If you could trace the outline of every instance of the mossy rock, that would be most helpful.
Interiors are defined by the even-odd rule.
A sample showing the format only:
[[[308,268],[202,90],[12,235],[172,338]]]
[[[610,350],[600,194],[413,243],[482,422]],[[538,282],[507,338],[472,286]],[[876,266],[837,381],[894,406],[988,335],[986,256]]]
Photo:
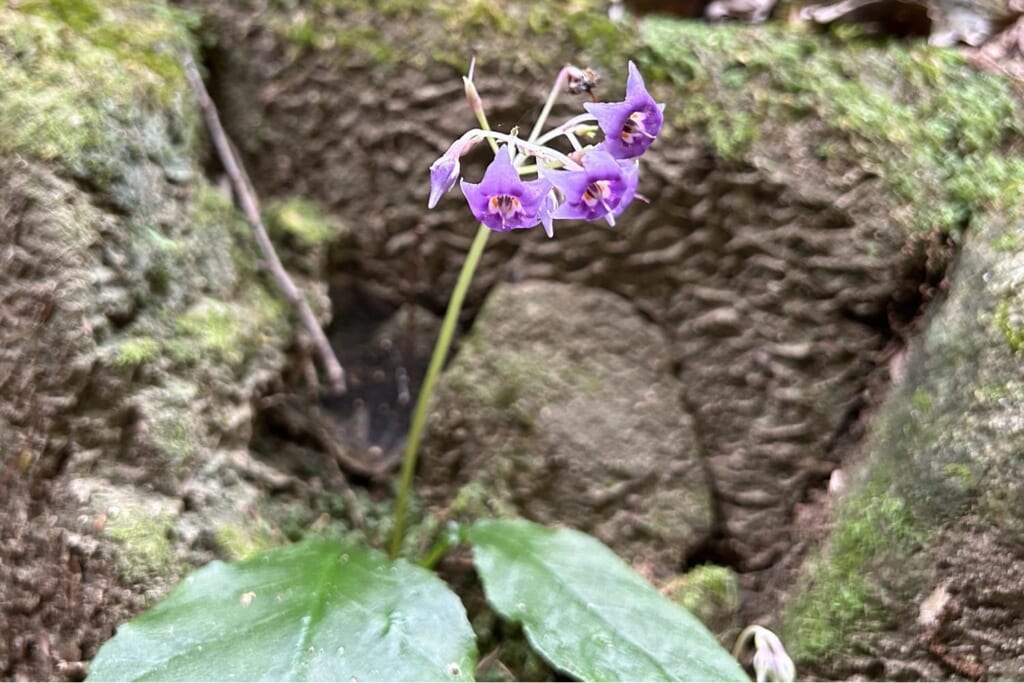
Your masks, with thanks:
[[[440,385],[423,447],[421,482],[427,486],[429,502],[446,506],[452,518],[465,522],[483,517],[520,515],[546,524],[567,525],[593,534],[651,576],[669,577],[689,552],[707,540],[713,518],[701,455],[692,424],[678,402],[682,387],[671,375],[665,338],[616,295],[572,285],[535,281],[496,288]]]
[[[1020,223],[988,222],[967,242],[956,271],[950,296],[934,313],[923,336],[911,347],[907,376],[882,407],[855,482],[841,506],[830,541],[810,565],[786,612],[784,631],[787,643],[803,666],[835,677],[861,673],[885,679],[909,674],[935,680],[964,676],[997,680],[1019,678],[1024,672],[1019,628],[1005,626],[1000,614],[1020,611],[1024,499],[1020,453],[1024,451],[1024,428],[1020,420],[1024,397],[1019,380],[1020,354],[1005,333],[1005,320],[1023,311],[1018,293],[1024,278],[1024,251],[1007,253],[998,239],[1008,231],[1021,231]],[[984,633],[999,633],[997,648]]]
[[[0,603],[8,605],[34,594],[35,607],[6,622],[0,640],[0,677],[42,679],[82,677],[81,664],[121,622],[163,593],[186,568],[239,549],[241,541],[218,546],[209,540],[218,530],[243,523],[265,490],[246,460],[228,456],[247,446],[252,420],[251,399],[282,370],[293,333],[291,317],[272,283],[261,272],[254,240],[232,203],[205,179],[200,158],[200,123],[180,65],[181,54],[194,48],[198,17],[160,1],[28,0],[0,7],[0,129],[0,232],[9,254],[0,283],[5,320],[0,327],[0,360],[6,388],[0,411],[1,461],[19,466],[0,479],[0,495],[9,511],[0,522],[0,546]],[[184,500],[205,502],[187,510]]]
[[[742,626],[740,622],[740,601],[741,589],[738,575],[729,568],[711,564],[702,564],[672,579],[662,588],[662,592],[670,599],[693,614],[713,632],[725,648],[731,650]]]

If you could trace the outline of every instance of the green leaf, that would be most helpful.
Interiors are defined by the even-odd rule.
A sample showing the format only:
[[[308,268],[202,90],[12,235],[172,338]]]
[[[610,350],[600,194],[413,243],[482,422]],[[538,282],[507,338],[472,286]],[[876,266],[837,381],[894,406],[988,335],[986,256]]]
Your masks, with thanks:
[[[459,600],[435,574],[403,561],[391,562],[377,552],[320,540],[264,552],[236,565],[214,562],[189,575],[164,601],[119,629],[115,637],[104,645],[93,662],[89,680],[392,680],[472,680],[476,657],[475,638]]]
[[[741,667],[696,618],[664,597],[601,542],[585,534],[567,529],[552,530],[523,520],[488,520],[475,523],[465,534],[474,547],[474,560],[489,602],[505,618],[522,623],[531,645],[556,668],[582,680],[749,681]]]

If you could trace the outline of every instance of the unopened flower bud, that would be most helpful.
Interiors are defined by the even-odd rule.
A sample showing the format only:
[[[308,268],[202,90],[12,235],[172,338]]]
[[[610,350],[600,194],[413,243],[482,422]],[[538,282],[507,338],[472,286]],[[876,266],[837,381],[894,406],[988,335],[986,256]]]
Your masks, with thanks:
[[[463,76],[466,97],[471,109],[478,120],[484,115],[483,102],[470,76]]]
[[[600,127],[592,124],[580,124],[573,128],[572,133],[579,138],[586,139],[593,139],[600,131]]]
[[[554,213],[557,209],[559,204],[558,197],[556,191],[552,189],[545,197],[541,204],[540,213],[541,222],[547,237],[553,238],[553,227]]]
[[[449,191],[459,179],[460,169],[460,163],[457,155],[453,155],[449,153],[436,160],[430,167],[430,195],[428,201],[428,208],[432,209],[437,205],[443,195]]]
[[[757,683],[765,683],[769,681],[776,683],[792,683],[795,678],[795,666],[776,634],[763,627],[755,625],[744,629],[737,641],[737,650],[740,650],[750,636],[753,636],[755,651],[752,663],[755,672]]]
[[[598,75],[591,69],[581,69],[571,65],[565,67],[567,91],[571,94],[590,93],[596,85],[598,81]]]
[[[430,167],[430,195],[428,201],[428,208],[431,209],[435,207],[443,195],[447,193],[455,184],[459,178],[461,168],[459,159],[469,151],[480,139],[475,137],[466,137],[458,140],[439,158]]]

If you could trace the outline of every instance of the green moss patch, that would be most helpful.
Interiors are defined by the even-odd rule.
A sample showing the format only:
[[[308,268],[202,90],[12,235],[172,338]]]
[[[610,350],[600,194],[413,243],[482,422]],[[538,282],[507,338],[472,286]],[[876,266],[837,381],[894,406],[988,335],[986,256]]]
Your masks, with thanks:
[[[131,367],[139,365],[154,359],[160,351],[161,347],[160,343],[154,339],[147,337],[126,339],[116,347],[115,364],[125,367]]]
[[[272,547],[276,544],[268,527],[264,523],[242,524],[234,524],[226,523],[217,528],[215,535],[218,546],[227,559],[234,561],[241,560],[259,551]]]
[[[594,55],[626,55],[635,44],[633,33],[624,31],[608,18],[605,4],[599,0],[524,3],[513,0],[474,0],[466,2],[415,2],[404,0],[377,2],[366,0],[311,0],[300,7],[276,7],[264,18],[269,27],[283,37],[293,53],[315,50],[337,55],[345,54],[347,65],[360,62],[382,72],[410,65],[422,69],[437,64],[445,64],[459,71],[467,69],[470,54],[475,54],[480,63],[507,61],[531,46],[537,46],[530,58],[532,64],[552,68],[552,77],[567,59],[579,59],[581,51]],[[427,34],[420,29],[426,25],[436,26],[441,29]]]
[[[1020,353],[1024,352],[1024,322],[1019,314],[1015,313],[1012,300],[1007,298],[999,302],[996,308],[994,319],[997,327],[1004,340],[1015,352]]]
[[[107,536],[118,543],[117,563],[123,578],[130,583],[142,582],[155,577],[167,577],[174,573],[169,568],[173,560],[172,548],[169,538],[173,519],[168,515],[160,514],[154,515],[143,508],[127,507],[116,510],[117,514],[109,518],[104,529]]]
[[[276,239],[286,236],[294,237],[305,246],[316,246],[336,239],[347,232],[346,228],[339,222],[324,214],[315,203],[301,198],[293,197],[282,201],[268,208],[267,213],[267,224],[272,237]]]
[[[154,120],[175,128],[178,136],[191,136],[191,118],[185,84],[178,60],[181,52],[191,48],[188,28],[193,22],[191,16],[158,2],[133,2],[126,0],[24,0],[13,7],[0,8],[0,97],[0,153],[18,153],[58,164],[100,186],[123,173],[124,153],[130,139],[142,146],[152,137]]]
[[[914,555],[927,544],[929,537],[915,518],[910,505],[904,499],[875,485],[845,501],[829,544],[807,573],[814,579],[799,592],[788,607],[783,626],[784,640],[793,645],[792,654],[799,662],[858,651],[860,646],[855,635],[885,621],[887,614],[867,573],[880,557],[895,555],[910,563]]]
[[[246,353],[256,341],[254,337],[258,332],[260,321],[251,316],[252,310],[274,305],[268,300],[253,306],[237,306],[229,302],[210,298],[206,298],[198,302],[177,320],[177,329],[184,341],[194,343],[201,352],[221,359],[233,365],[238,365],[243,361]]]
[[[1024,172],[1018,141],[1024,125],[1018,100],[1008,80],[971,69],[957,52],[921,45],[829,41],[784,26],[724,27],[654,18],[644,21],[641,32],[648,49],[642,64],[649,73],[674,85],[680,94],[676,108],[666,112],[673,127],[703,131],[723,159],[752,159],[783,132],[795,147],[813,139],[809,154],[825,164],[838,161],[882,178],[895,204],[894,216],[907,228],[952,230],[968,222],[974,212],[1019,206]]]
[[[706,564],[697,567],[671,581],[664,587],[663,592],[672,600],[692,613],[714,632],[721,634],[733,627],[738,619],[740,604],[740,587],[738,575],[730,569],[716,565]]]

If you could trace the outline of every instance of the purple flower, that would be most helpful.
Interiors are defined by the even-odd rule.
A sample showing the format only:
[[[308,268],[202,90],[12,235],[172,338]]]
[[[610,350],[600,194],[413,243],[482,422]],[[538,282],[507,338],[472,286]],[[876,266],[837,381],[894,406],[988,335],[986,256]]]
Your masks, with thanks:
[[[459,178],[460,170],[460,164],[458,155],[446,154],[435,161],[430,168],[430,195],[428,201],[428,208],[431,209],[435,207],[443,195],[451,189]]]
[[[482,180],[478,185],[461,180],[461,188],[475,217],[489,228],[499,232],[507,232],[513,229],[531,228],[540,223],[540,206],[550,188],[550,183],[545,179],[523,182],[513,164],[508,145],[501,148],[486,170]]]
[[[618,160],[600,146],[583,154],[582,163],[583,169],[578,171],[541,170],[542,177],[548,180],[562,193],[565,201],[549,215],[556,219],[579,219],[591,221],[604,217],[610,224],[614,224],[614,216],[621,214],[634,197],[638,181],[638,168],[636,162]]]
[[[586,110],[595,117],[605,136],[605,144],[609,153],[615,158],[626,159],[642,155],[654,140],[662,127],[664,104],[658,104],[648,92],[641,76],[634,63],[630,61],[628,67],[629,73],[627,81],[625,101],[617,103],[584,103]]]

